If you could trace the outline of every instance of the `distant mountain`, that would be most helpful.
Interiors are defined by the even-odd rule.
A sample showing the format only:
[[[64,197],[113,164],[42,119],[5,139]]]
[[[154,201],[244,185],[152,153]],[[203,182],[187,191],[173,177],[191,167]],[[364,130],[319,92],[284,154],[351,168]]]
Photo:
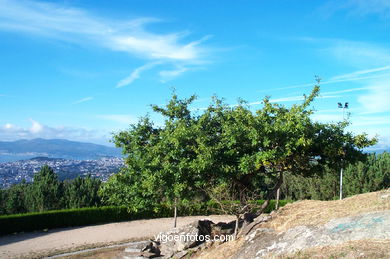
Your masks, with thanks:
[[[14,161],[36,157],[60,158],[67,159],[83,160],[96,159],[104,157],[121,157],[121,150],[117,148],[96,144],[72,141],[61,139],[44,139],[39,138],[28,140],[24,139],[15,141],[0,141],[0,162],[5,162]]]

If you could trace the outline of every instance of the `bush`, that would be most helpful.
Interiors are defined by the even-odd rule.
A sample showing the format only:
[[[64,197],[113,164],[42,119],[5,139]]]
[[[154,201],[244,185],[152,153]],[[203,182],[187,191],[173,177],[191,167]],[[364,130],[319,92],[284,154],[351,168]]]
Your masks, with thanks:
[[[42,212],[37,212],[22,214],[6,215],[0,217],[0,226],[1,224],[0,234],[3,235],[16,232],[40,230],[63,227],[79,226],[86,225],[120,221],[137,219],[150,217],[152,215],[148,215],[141,213],[136,214],[128,212],[127,208],[123,207],[95,207],[91,208],[72,209],[62,210],[57,210]]]
[[[0,216],[0,235],[4,235],[19,232],[24,232],[64,227],[81,226],[96,224],[134,220],[141,219],[146,219],[164,217],[173,217],[172,207],[163,203],[160,207],[149,210],[141,211],[129,211],[125,206],[97,207],[61,210],[57,210],[42,212],[38,212]],[[216,202],[209,202],[189,204],[179,204],[179,216],[203,215],[219,214],[219,206]],[[271,201],[265,212],[271,212],[275,206],[275,201]],[[280,203],[280,208],[290,201],[281,200]],[[261,204],[265,201],[260,200],[256,202]]]

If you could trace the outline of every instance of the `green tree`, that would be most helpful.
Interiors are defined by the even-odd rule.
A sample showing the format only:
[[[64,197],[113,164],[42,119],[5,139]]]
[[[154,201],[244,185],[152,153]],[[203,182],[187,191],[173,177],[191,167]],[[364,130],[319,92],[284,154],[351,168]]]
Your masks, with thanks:
[[[343,185],[346,196],[356,195],[362,193],[378,191],[390,187],[390,154],[386,153],[380,154],[369,154],[365,160],[352,164],[346,165],[344,172],[344,178]],[[282,196],[287,199],[297,200],[308,199],[327,200],[338,199],[339,195],[339,180],[338,169],[326,168],[325,172],[321,175],[317,175],[309,177],[305,177],[297,175],[286,174],[284,183],[282,186]]]
[[[24,213],[28,211],[26,204],[26,196],[28,193],[29,187],[26,183],[24,179],[23,179],[21,183],[13,185],[8,189],[6,190],[7,196],[6,194],[5,210],[7,214],[9,214]]]
[[[7,191],[4,189],[0,189],[0,215],[7,214],[6,205],[7,195]]]
[[[190,200],[210,183],[217,185],[223,184],[234,187],[233,193],[256,192],[264,196],[266,201],[258,212],[267,207],[270,200],[281,186],[286,175],[309,177],[324,174],[328,168],[332,170],[348,163],[353,163],[365,157],[361,149],[375,143],[376,139],[368,139],[366,135],[355,135],[345,130],[348,125],[347,121],[336,123],[325,123],[316,122],[311,119],[313,112],[310,108],[311,103],[319,93],[319,86],[315,86],[311,94],[305,97],[303,102],[289,107],[271,102],[268,97],[263,100],[263,106],[253,113],[243,100],[236,106],[228,106],[221,100],[215,97],[207,109],[201,115],[196,115],[189,107],[195,96],[180,101],[174,93],[166,107],[153,106],[153,110],[165,117],[164,125],[156,128],[148,118],[141,119],[139,123],[133,126],[127,131],[122,131],[113,137],[117,146],[122,148],[126,158],[127,168],[110,179],[102,188],[102,192],[108,202],[126,204],[138,208],[166,201],[171,202],[178,199]],[[246,202],[243,198],[240,203]]]
[[[131,125],[129,130],[120,132],[114,136],[114,141],[117,146],[122,148],[122,152],[126,155],[125,159],[126,167],[116,174],[109,178],[109,180],[101,186],[99,193],[101,196],[104,204],[111,205],[123,205],[128,206],[130,210],[138,211],[147,208],[155,207],[157,203],[161,202],[163,183],[160,188],[155,186],[156,178],[153,173],[160,170],[161,166],[157,164],[156,157],[150,152],[160,139],[159,136],[161,130],[155,127],[148,117],[142,117],[136,125]]]
[[[44,165],[39,172],[34,175],[33,182],[31,185],[30,190],[28,194],[29,198],[29,211],[42,211],[62,208],[63,206],[62,201],[63,203],[62,195],[63,197],[63,187],[61,182],[59,182],[58,178],[54,171],[48,166]]]
[[[101,180],[96,178],[91,177],[91,175],[86,176],[88,177],[83,178],[79,176],[75,179],[64,182],[64,201],[66,208],[74,208],[91,207],[95,207],[101,204],[100,196],[98,195],[98,191],[101,184]]]
[[[193,149],[196,139],[194,128],[196,120],[192,116],[188,107],[195,98],[194,96],[184,100],[179,100],[175,94],[166,107],[152,106],[153,110],[165,117],[164,128],[156,128],[147,117],[140,120],[138,124],[131,126],[130,130],[121,132],[114,136],[114,141],[118,147],[122,148],[126,158],[127,167],[118,174],[112,177],[107,183],[102,186],[101,193],[105,203],[127,205],[134,210],[143,209],[150,206],[154,207],[158,204],[164,202],[174,207],[176,221],[177,202],[184,203],[193,197],[194,175],[191,170],[192,162],[196,156],[195,150]]]

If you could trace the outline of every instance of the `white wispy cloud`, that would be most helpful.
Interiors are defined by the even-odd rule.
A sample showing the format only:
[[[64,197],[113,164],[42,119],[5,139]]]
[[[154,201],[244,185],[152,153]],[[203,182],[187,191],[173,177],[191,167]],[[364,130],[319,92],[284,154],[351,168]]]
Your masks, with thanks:
[[[362,114],[368,114],[388,112],[390,111],[390,77],[385,80],[371,83],[370,90],[366,94],[358,96],[358,101],[362,107]]]
[[[333,39],[326,42],[327,46],[322,48],[320,52],[329,57],[334,58],[344,63],[357,68],[364,69],[368,67],[382,67],[386,68],[390,63],[390,50],[385,46],[372,43],[368,42],[364,42],[347,40],[337,39]]]
[[[96,117],[107,120],[116,122],[120,124],[125,124],[127,125],[131,123],[135,123],[137,120],[133,115],[127,114],[109,114],[105,115],[100,115]]]
[[[177,69],[169,70],[164,70],[159,72],[160,77],[162,82],[165,82],[182,74],[187,71],[188,71],[188,69],[187,67],[179,66],[175,68]]]
[[[91,130],[83,128],[78,128],[59,126],[51,126],[45,125],[33,119],[29,119],[31,125],[28,127],[23,127],[19,126],[9,123],[0,126],[0,139],[5,140],[27,139],[38,138],[45,138],[49,139],[60,138],[64,138],[72,140],[84,141],[88,141],[98,143],[103,143],[107,144],[110,137],[106,132],[102,132],[97,130]]]
[[[367,90],[372,89],[369,87],[360,87],[356,88],[351,88],[337,91],[333,91],[321,93],[324,95],[328,95],[339,94],[355,92]]]
[[[353,125],[357,127],[360,126],[364,126],[383,125],[388,125],[390,120],[390,116],[358,116],[352,118],[353,124]]]
[[[332,77],[328,80],[321,81],[319,85],[323,85],[334,84],[344,82],[359,81],[382,78],[390,75],[390,66],[383,66],[383,67],[354,71],[350,73],[338,75]],[[283,87],[279,88],[275,88],[274,90],[284,90],[289,89],[309,87],[313,87],[314,83],[306,83],[304,84],[300,84]],[[357,91],[365,90],[370,89],[366,87],[360,88],[354,88],[338,91],[338,93],[343,93]],[[367,76],[361,76],[365,74]]]
[[[40,123],[32,119],[29,119],[32,125],[31,126],[29,130],[32,134],[38,134],[40,133],[44,130],[44,126]]]
[[[354,78],[359,78],[359,76],[379,72],[390,70],[390,65],[376,68],[361,70],[355,71],[351,73],[335,76],[330,79],[331,80],[349,79]]]
[[[80,99],[72,103],[73,104],[78,104],[93,100],[95,98],[93,97],[87,97]]]
[[[87,46],[91,44],[115,51],[119,51],[131,54],[135,57],[150,61],[143,70],[150,68],[150,62],[164,62],[168,64],[181,65],[197,65],[202,64],[209,50],[202,46],[202,43],[207,40],[209,35],[197,40],[185,42],[185,37],[190,33],[186,32],[158,33],[146,30],[145,26],[150,24],[159,22],[161,20],[151,17],[143,17],[135,19],[122,21],[96,16],[85,10],[78,8],[70,7],[69,5],[44,2],[20,0],[19,1],[7,0],[0,0],[0,30],[19,33],[25,33],[38,36],[67,42]],[[135,69],[134,73],[117,84],[123,86],[127,79],[130,83],[139,77],[142,70]]]
[[[325,16],[330,16],[337,12],[342,11],[346,12],[348,16],[364,16],[373,14],[377,15],[381,18],[389,18],[390,10],[390,2],[387,0],[352,0],[340,1],[334,0],[332,1],[328,1],[321,9],[324,13]]]
[[[127,77],[121,80],[117,83],[116,88],[119,88],[128,85],[132,84],[136,79],[140,78],[141,74],[141,73],[154,67],[159,64],[162,64],[159,62],[150,62],[152,63],[148,63],[133,70],[131,74]]]

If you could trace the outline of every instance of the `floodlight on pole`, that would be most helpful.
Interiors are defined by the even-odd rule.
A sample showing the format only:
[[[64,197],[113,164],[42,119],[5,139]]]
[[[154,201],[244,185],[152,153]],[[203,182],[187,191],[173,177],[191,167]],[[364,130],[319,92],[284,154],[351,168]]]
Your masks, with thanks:
[[[342,188],[343,182],[343,167],[341,164],[340,177],[340,200],[342,200],[343,196]],[[345,109],[348,109],[349,107],[349,103],[347,102],[344,103],[344,107],[339,101],[338,105],[338,109],[339,108],[343,109],[343,122],[345,119]]]

